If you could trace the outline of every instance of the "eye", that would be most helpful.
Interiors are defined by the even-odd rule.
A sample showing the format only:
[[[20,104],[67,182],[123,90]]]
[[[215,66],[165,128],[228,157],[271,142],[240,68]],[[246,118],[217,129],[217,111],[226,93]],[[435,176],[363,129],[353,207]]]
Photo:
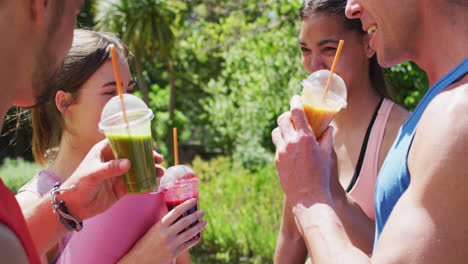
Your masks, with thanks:
[[[336,52],[336,48],[334,47],[324,47],[322,50],[322,52],[326,55],[330,56],[334,56]]]
[[[305,52],[309,52],[310,50],[308,48],[304,47],[300,47],[301,51],[304,53]]]
[[[117,91],[115,90],[111,90],[106,92],[103,94],[108,95],[113,95],[111,96],[116,95]]]

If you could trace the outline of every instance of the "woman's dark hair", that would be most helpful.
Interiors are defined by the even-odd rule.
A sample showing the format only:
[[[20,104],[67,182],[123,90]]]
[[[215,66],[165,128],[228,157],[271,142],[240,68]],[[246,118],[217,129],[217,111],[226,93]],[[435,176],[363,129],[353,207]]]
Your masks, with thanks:
[[[337,19],[341,19],[346,28],[350,30],[353,30],[360,34],[367,34],[362,28],[362,24],[360,19],[348,19],[345,14],[347,0],[305,0],[304,4],[300,10],[299,16],[302,21],[318,13],[325,13],[331,16],[335,16]],[[372,85],[381,96],[389,98],[389,92],[387,89],[384,73],[382,69],[378,63],[376,54],[370,59],[369,68],[369,74],[371,81]]]
[[[53,96],[44,104],[40,107],[36,108],[31,111],[33,131],[32,149],[35,160],[42,165],[47,165],[47,152],[59,145],[62,134],[65,128],[65,123],[60,112],[57,108],[55,101],[55,94],[60,90],[70,93],[74,102],[79,96],[79,92],[83,84],[107,61],[111,58],[109,45],[114,44],[117,54],[127,60],[131,57],[128,49],[115,35],[108,33],[91,31],[89,30],[75,29],[74,34],[73,43],[71,48],[56,79],[48,88],[53,90]]]

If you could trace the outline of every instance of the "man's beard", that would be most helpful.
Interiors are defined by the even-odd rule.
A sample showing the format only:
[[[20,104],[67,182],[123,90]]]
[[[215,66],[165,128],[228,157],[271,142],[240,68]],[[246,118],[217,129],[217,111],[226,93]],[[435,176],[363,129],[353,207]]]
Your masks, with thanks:
[[[55,91],[53,87],[55,81],[58,76],[63,64],[63,59],[59,66],[55,66],[57,63],[57,59],[55,53],[51,49],[53,43],[54,37],[57,33],[61,21],[61,17],[63,13],[64,4],[64,0],[58,0],[55,4],[57,5],[54,17],[47,33],[47,40],[43,47],[43,51],[38,55],[38,59],[36,65],[36,69],[33,76],[32,85],[33,93],[35,100],[35,104],[29,107],[37,107],[43,105],[54,95]]]
[[[41,55],[37,65],[38,65],[37,69],[33,77],[33,82],[32,82],[35,101],[34,105],[29,107],[38,107],[43,105],[53,96],[56,91],[53,88],[55,82],[61,69],[61,66],[56,68],[52,65],[56,62],[55,57],[53,54],[48,55],[41,53],[45,55]]]

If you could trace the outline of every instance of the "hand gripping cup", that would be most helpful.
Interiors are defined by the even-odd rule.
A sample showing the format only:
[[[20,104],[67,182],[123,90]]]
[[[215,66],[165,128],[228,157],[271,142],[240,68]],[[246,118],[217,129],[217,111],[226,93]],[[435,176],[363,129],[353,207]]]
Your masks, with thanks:
[[[168,168],[165,173],[160,182],[159,189],[164,195],[164,199],[169,212],[170,211],[177,206],[188,200],[192,198],[198,198],[198,184],[200,180],[198,179],[192,169],[184,165],[177,165]],[[199,207],[197,201],[197,205],[187,211],[180,217],[175,221],[177,221],[181,218],[197,211]],[[182,231],[183,232],[187,230],[191,227],[195,225],[199,221],[196,221]],[[202,234],[198,233],[194,238],[200,238]]]
[[[119,96],[112,97],[103,108],[99,125],[99,130],[105,134],[109,141],[116,159],[126,158],[130,160],[131,166],[129,171],[123,175],[123,177],[127,193],[132,194],[144,193],[153,190],[156,186],[156,176],[151,135],[151,120],[154,116],[152,112],[140,98],[130,94],[123,94],[123,100],[126,114],[128,121],[128,127],[124,119],[121,103]]]
[[[323,134],[331,121],[334,117],[341,109],[346,107],[347,91],[343,79],[336,74],[333,74],[328,92],[325,93],[326,84],[330,75],[330,71],[326,70],[320,70],[313,73],[307,78],[301,82],[302,86],[304,87],[301,95],[301,99],[308,122],[314,132],[317,139],[319,139]]]

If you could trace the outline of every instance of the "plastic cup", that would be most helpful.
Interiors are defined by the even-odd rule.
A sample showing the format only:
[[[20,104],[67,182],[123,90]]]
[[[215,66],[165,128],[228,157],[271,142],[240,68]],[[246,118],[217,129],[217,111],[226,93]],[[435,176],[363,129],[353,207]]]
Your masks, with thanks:
[[[328,70],[320,70],[313,73],[306,79],[301,82],[303,88],[301,96],[301,99],[308,122],[314,132],[317,139],[319,139],[323,134],[333,118],[340,110],[346,107],[347,90],[343,79],[334,73],[330,85],[327,95],[325,93],[325,89],[330,73]]]
[[[177,221],[183,217],[195,212],[199,209],[198,198],[198,184],[200,181],[192,170],[188,167],[184,165],[177,165],[168,168],[165,173],[160,182],[159,189],[164,195],[164,199],[169,212],[177,206],[190,199],[195,198],[197,199],[197,204],[186,212],[175,221]],[[198,223],[197,221],[191,224],[180,233],[182,233]],[[202,234],[198,233],[194,238],[200,238]]]
[[[99,130],[105,134],[109,141],[116,159],[126,158],[130,160],[131,166],[130,170],[121,177],[123,177],[127,193],[134,194],[146,193],[156,188],[157,184],[151,135],[151,121],[154,116],[153,113],[140,98],[130,94],[124,94],[123,99],[129,126],[125,123],[121,107],[121,102],[119,96],[112,97],[103,108],[99,125]]]

